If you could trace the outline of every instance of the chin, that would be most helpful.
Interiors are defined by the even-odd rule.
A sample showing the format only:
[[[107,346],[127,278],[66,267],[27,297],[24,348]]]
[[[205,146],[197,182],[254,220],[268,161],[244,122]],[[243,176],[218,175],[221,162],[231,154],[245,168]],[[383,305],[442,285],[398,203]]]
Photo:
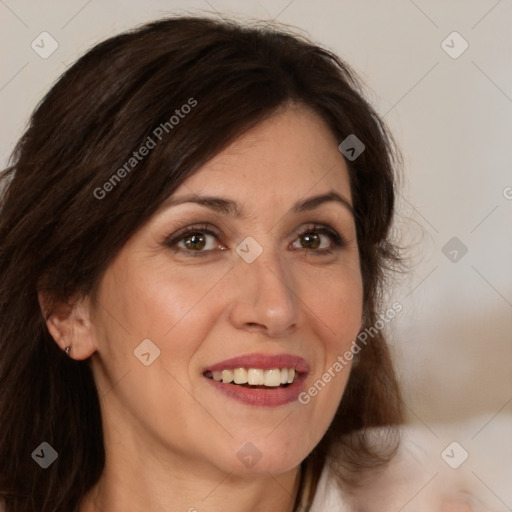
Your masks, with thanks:
[[[302,460],[295,457],[293,459],[281,460],[276,460],[272,459],[267,460],[261,459],[251,467],[248,464],[247,468],[244,464],[238,464],[230,470],[235,474],[242,476],[250,476],[252,477],[257,476],[268,477],[269,475],[276,476],[286,473],[298,467],[302,461]]]
[[[276,475],[288,472],[296,468],[310,452],[304,450],[304,443],[298,442],[290,442],[290,439],[282,439],[277,436],[270,442],[264,437],[256,438],[252,441],[239,441],[234,443],[235,460],[231,458],[228,462],[229,466],[229,471],[241,475]]]

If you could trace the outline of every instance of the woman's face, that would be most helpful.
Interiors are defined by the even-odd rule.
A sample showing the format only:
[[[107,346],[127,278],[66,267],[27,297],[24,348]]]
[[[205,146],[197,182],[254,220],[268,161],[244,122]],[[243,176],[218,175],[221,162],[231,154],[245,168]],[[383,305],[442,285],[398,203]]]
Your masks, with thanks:
[[[332,371],[338,356],[343,356],[360,330],[362,313],[362,283],[348,172],[337,141],[322,120],[308,109],[285,110],[257,126],[189,177],[155,216],[128,241],[103,276],[91,314],[94,345],[92,367],[101,398],[107,440],[165,461],[203,469],[213,466],[225,472],[278,474],[296,467],[309,454],[325,433],[341,400],[351,367]],[[305,401],[304,393],[321,379],[316,395]],[[291,379],[292,368],[296,371],[293,385],[276,385]],[[241,384],[247,378],[260,385]],[[331,378],[321,378],[329,369]]]

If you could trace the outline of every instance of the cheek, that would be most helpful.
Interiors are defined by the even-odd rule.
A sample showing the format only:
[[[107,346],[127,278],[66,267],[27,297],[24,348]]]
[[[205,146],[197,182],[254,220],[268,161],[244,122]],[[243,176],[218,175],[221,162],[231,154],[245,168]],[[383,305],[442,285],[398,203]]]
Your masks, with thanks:
[[[325,293],[310,294],[308,305],[315,314],[310,316],[315,318],[316,337],[322,341],[323,357],[308,379],[301,402],[317,419],[316,428],[320,431],[327,429],[341,400],[350,374],[352,363],[352,345],[361,329],[363,292],[361,275],[358,271],[346,272],[341,271],[323,280]]]
[[[197,312],[202,304],[214,291],[215,284],[220,280],[225,272],[220,269],[206,272],[193,268],[186,268],[176,272],[176,266],[164,262],[154,265],[132,266],[124,272],[114,269],[102,284],[102,296],[100,300],[104,309],[114,317],[119,327],[130,333],[130,337],[143,339],[150,335],[166,343],[173,333],[183,325],[193,321],[196,328],[202,327]]]
[[[119,268],[113,270],[105,278],[100,288],[98,326],[101,331],[100,341],[101,363],[97,364],[95,374],[100,391],[107,391],[109,417],[114,419],[116,410],[120,417],[127,411],[156,436],[165,441],[177,439],[183,441],[186,437],[182,430],[194,417],[196,425],[207,424],[211,419],[186,390],[190,388],[192,379],[190,363],[211,329],[213,320],[219,313],[214,291],[215,285],[225,272],[204,273],[198,280],[197,269],[178,274],[169,271],[170,265],[151,266],[145,265],[143,271],[133,267],[121,273]],[[145,338],[150,338],[160,351],[158,358],[148,366],[144,366],[134,355],[134,351]]]
[[[344,351],[356,337],[361,327],[363,292],[362,281],[360,272],[353,270],[342,269],[335,272],[327,273],[320,277],[316,276],[315,280],[309,279],[303,285],[303,292],[304,302],[311,311],[311,316],[316,317],[317,334],[323,340],[325,349],[326,363],[332,364],[332,360],[340,351]],[[306,293],[306,290],[312,290],[313,280],[317,284],[315,293]]]

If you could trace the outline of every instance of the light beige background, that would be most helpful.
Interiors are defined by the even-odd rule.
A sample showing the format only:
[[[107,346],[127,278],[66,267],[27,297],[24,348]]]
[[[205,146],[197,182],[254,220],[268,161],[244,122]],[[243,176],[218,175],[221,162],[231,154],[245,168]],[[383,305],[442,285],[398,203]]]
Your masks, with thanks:
[[[512,92],[511,85],[512,39],[510,35],[511,0],[438,0],[344,1],[282,0],[116,1],[84,0],[52,1],[0,0],[1,75],[0,80],[1,137],[0,156],[5,163],[33,108],[59,75],[84,51],[102,39],[143,22],[169,14],[217,12],[241,18],[274,19],[297,27],[347,60],[367,82],[369,99],[395,132],[405,158],[397,231],[408,248],[412,269],[389,295],[389,305],[398,300],[405,307],[390,326],[390,341],[402,381],[409,423],[423,430],[440,452],[454,439],[468,451],[475,475],[500,506],[512,511],[511,475],[491,471],[500,460],[510,469],[512,438],[512,317],[512,186],[511,159]],[[34,52],[30,43],[46,30],[60,47],[46,60]],[[470,45],[457,59],[450,57],[441,45],[454,30]],[[459,261],[453,263],[441,250],[455,236],[469,249]],[[446,42],[457,50],[461,41],[452,38]]]

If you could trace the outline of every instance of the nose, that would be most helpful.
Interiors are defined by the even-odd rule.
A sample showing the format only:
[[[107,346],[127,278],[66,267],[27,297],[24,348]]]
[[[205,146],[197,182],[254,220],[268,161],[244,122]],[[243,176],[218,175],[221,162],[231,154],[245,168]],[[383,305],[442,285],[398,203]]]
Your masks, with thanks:
[[[238,329],[244,329],[256,332],[261,332],[271,337],[280,337],[291,333],[297,327],[300,302],[295,292],[295,285],[291,270],[275,251],[269,249],[264,251],[253,263],[247,263],[241,259],[235,263],[238,267],[233,275],[234,281],[234,300],[230,313],[231,322]]]

